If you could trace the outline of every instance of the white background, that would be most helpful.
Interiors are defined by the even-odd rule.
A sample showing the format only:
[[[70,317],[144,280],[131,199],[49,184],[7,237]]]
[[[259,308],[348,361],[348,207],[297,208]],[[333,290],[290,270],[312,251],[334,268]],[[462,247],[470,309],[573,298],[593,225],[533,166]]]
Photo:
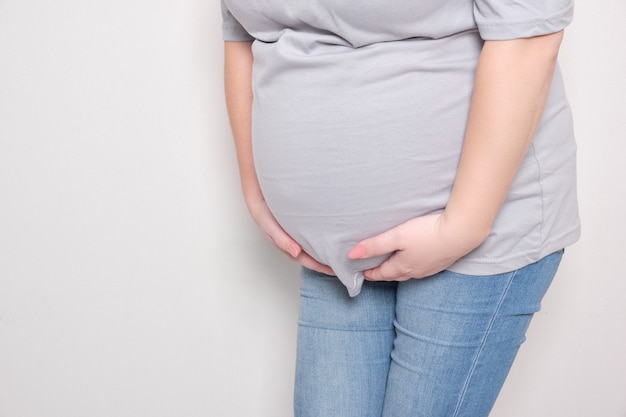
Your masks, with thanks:
[[[53,2],[29,0],[0,0],[0,417],[80,417],[241,416],[286,417],[290,415],[298,291],[297,268],[268,245],[246,213],[240,193],[222,93],[222,49],[218,1],[187,0],[60,0]],[[624,277],[626,192],[624,168],[626,129],[626,2],[622,0],[579,1],[574,24],[568,29],[562,51],[562,65],[575,115],[579,150],[579,183],[583,238],[567,252],[561,270],[534,323],[492,415],[511,417],[626,417],[626,281]]]

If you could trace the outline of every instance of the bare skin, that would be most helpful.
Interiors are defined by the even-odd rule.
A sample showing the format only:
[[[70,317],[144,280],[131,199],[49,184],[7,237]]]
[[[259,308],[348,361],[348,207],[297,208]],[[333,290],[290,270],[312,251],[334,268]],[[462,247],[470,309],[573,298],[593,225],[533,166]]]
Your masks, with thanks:
[[[503,203],[520,164],[530,145],[541,118],[550,88],[563,32],[548,35],[505,41],[485,41],[476,72],[474,89],[461,157],[452,192],[446,208],[441,214],[418,217],[377,236],[359,242],[347,255],[350,259],[362,259],[393,252],[390,258],[378,267],[365,272],[366,279],[374,281],[398,281],[429,276],[445,269],[480,245],[487,237],[498,212]],[[250,118],[252,98],[250,79],[252,60],[249,42],[225,42],[225,79],[228,110],[236,145],[243,191],[249,209],[254,219],[268,237],[278,248],[303,265],[323,273],[332,274],[332,270],[311,258],[278,224],[265,203],[255,174],[251,151]]]

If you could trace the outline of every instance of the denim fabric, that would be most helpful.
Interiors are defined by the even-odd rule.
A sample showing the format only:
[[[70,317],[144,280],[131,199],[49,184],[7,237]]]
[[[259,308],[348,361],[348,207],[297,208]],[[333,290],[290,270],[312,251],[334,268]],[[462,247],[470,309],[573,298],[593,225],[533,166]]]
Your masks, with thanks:
[[[350,299],[340,282],[335,278],[304,269],[302,275],[295,392],[295,417],[487,417],[503,384],[534,313],[540,309],[540,303],[557,270],[563,251],[559,251],[523,268],[508,273],[486,276],[474,276],[445,271],[428,278],[397,283],[378,283],[366,282],[360,295]]]

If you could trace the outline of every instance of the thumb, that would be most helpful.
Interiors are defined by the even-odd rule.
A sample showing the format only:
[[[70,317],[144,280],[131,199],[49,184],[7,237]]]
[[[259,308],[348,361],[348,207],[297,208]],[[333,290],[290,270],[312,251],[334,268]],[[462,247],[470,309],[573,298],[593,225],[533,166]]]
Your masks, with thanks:
[[[401,249],[394,229],[393,229],[376,236],[366,239],[356,244],[348,253],[348,257],[351,259],[362,259],[369,258],[394,252]]]

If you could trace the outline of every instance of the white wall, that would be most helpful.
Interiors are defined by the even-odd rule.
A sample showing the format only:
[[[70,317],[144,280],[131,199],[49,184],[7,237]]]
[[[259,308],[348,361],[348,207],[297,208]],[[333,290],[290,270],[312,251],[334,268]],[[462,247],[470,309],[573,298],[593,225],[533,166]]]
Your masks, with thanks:
[[[222,97],[218,1],[176,0],[43,1],[0,0],[0,417],[244,416],[283,417],[290,416],[297,296],[297,268],[268,246],[246,214],[239,191],[234,158]],[[493,415],[512,417],[626,417],[626,282],[622,276],[626,230],[626,193],[623,158],[626,150],[626,57],[623,0],[599,0],[577,4],[577,16],[563,45],[562,64],[576,116],[579,145],[580,195],[584,232],[582,240],[568,251],[560,273],[534,323]]]

